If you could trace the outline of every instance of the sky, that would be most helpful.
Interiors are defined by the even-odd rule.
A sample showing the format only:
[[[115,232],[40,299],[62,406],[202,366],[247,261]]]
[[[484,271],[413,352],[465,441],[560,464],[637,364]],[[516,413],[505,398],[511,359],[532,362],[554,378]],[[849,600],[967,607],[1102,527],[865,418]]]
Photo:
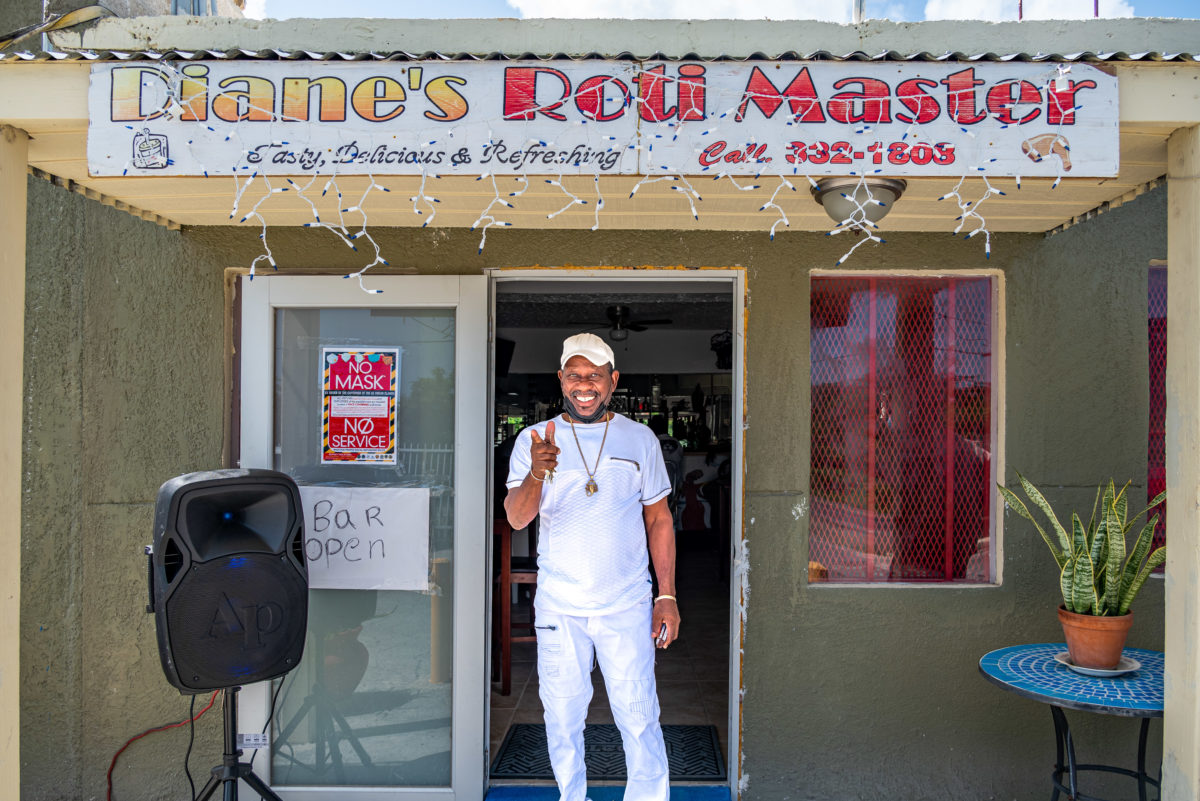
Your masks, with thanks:
[[[248,17],[281,19],[301,17],[457,18],[564,18],[809,19],[850,22],[854,0],[441,0],[435,3],[419,0],[246,0],[246,13]],[[904,21],[916,21],[940,19],[1017,20],[1019,0],[865,0],[865,17]],[[1200,18],[1200,0],[1099,0],[1099,16],[1103,18],[1128,17],[1153,17]],[[1094,0],[1023,0],[1024,19],[1081,19],[1094,17]]]

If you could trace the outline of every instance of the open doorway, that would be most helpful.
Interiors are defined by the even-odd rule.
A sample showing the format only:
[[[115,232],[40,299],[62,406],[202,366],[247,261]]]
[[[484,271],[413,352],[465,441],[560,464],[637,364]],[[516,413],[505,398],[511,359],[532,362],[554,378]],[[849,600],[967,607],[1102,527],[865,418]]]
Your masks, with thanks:
[[[679,641],[657,654],[656,673],[663,726],[671,755],[672,783],[726,784],[736,743],[730,744],[732,631],[731,567],[740,445],[734,416],[740,413],[740,363],[734,353],[740,321],[739,282],[729,275],[632,280],[596,275],[564,278],[507,277],[495,283],[495,416],[493,429],[495,517],[502,518],[508,458],[515,435],[527,426],[561,413],[561,393],[555,373],[563,339],[586,329],[604,338],[613,349],[621,377],[609,408],[658,430],[673,482],[671,501],[677,542],[676,584],[683,621]],[[537,654],[530,618],[536,579],[537,521],[527,530],[510,532],[501,524],[493,537],[493,620],[490,725],[491,784],[552,782],[549,766],[531,767],[537,754],[513,754],[544,718],[538,693]],[[607,751],[612,768],[623,770],[620,748],[599,669],[595,671],[586,735],[590,784],[621,783],[591,751]],[[705,750],[713,752],[717,765],[707,761]],[[699,767],[681,770],[676,761]]]

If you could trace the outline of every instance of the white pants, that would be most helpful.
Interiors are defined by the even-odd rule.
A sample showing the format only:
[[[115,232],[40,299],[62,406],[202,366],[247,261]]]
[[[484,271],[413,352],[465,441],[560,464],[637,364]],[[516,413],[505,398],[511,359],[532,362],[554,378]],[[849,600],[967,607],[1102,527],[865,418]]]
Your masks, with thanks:
[[[538,649],[539,693],[543,705],[550,759],[562,801],[584,801],[586,794],[583,729],[592,692],[591,674],[593,651],[601,668],[613,717],[621,733],[628,777],[623,801],[668,801],[670,792],[666,752],[659,721],[660,712],[654,674],[655,649],[651,632],[651,604],[649,599],[626,611],[605,615],[578,617],[537,612],[536,621]]]

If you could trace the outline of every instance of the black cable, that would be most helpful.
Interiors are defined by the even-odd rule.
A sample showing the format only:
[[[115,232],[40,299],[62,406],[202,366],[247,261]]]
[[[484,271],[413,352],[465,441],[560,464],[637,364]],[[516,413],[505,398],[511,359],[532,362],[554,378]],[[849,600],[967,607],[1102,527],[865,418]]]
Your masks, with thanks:
[[[295,753],[295,749],[292,743],[287,742],[277,744],[281,754],[286,747],[288,763],[285,771],[281,780],[282,785],[290,782],[292,771],[296,763]],[[290,694],[295,690],[296,677],[296,670],[288,675],[293,679],[288,685],[287,690],[282,696],[285,702]]]
[[[285,682],[292,674],[288,674],[280,679],[273,692],[270,705],[268,716],[260,733],[266,733],[272,723],[276,708],[278,698]],[[259,749],[257,748],[252,751],[249,761],[252,765]]]
[[[191,797],[192,801],[196,801],[196,791],[194,782],[190,772],[189,763],[195,737],[195,716],[194,711],[196,695],[191,695],[189,711],[189,740],[185,754],[184,767],[185,774],[188,780],[191,793]]]
[[[189,718],[172,723],[150,728],[128,739],[113,755],[106,773],[106,801],[112,801],[112,774],[122,753],[135,742],[153,733],[165,731],[181,727],[201,717],[211,709],[220,690],[214,692],[206,706],[199,712]]]
[[[262,730],[263,734],[267,731],[273,720],[277,704],[277,702],[286,680],[291,674],[281,678],[273,693],[267,720]]]

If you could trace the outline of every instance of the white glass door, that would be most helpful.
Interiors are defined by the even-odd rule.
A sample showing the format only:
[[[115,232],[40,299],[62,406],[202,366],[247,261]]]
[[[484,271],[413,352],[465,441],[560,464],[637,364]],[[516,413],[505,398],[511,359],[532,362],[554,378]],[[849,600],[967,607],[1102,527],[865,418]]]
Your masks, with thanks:
[[[253,755],[255,770],[285,799],[365,798],[480,799],[485,783],[484,701],[487,446],[486,278],[474,276],[382,276],[371,281],[383,294],[369,295],[341,277],[269,277],[241,281],[241,466],[271,468],[290,474],[301,487],[306,519],[305,543],[310,575],[308,634],[302,663],[281,680],[245,688],[241,697],[241,732],[261,731],[271,715],[271,744]]]

